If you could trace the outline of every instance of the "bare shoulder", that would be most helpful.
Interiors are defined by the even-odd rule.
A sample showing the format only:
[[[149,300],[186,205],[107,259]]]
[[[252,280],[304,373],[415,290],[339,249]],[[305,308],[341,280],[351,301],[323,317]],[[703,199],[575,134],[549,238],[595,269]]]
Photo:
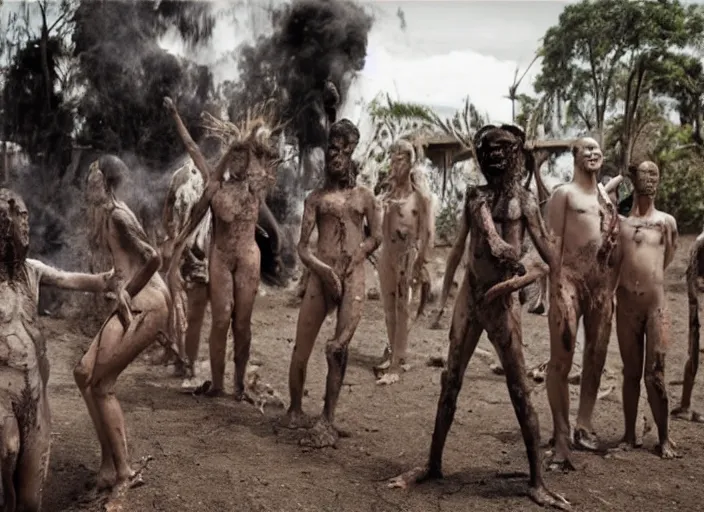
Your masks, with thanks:
[[[323,191],[317,187],[309,193],[306,197],[304,201],[305,206],[314,207],[320,199],[322,195]]]

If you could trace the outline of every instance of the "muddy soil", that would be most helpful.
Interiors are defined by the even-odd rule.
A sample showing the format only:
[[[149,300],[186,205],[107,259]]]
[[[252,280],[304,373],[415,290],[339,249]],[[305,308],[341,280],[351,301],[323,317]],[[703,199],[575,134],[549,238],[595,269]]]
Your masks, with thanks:
[[[447,318],[443,330],[429,330],[427,318],[419,320],[410,333],[411,370],[393,387],[377,387],[371,369],[381,355],[386,334],[380,301],[369,301],[351,348],[349,365],[337,415],[339,426],[350,434],[334,449],[307,451],[296,443],[301,434],[276,428],[278,409],[266,409],[263,414],[251,405],[235,403],[232,398],[206,399],[182,392],[181,381],[170,376],[170,369],[136,361],[118,381],[117,393],[125,412],[132,460],[152,456],[144,473],[145,485],[128,491],[120,500],[109,502],[109,510],[186,512],[259,511],[499,511],[538,510],[525,496],[527,464],[523,443],[502,376],[493,375],[485,362],[475,356],[469,366],[444,457],[444,481],[424,484],[408,492],[388,489],[385,480],[425,461],[433,427],[441,370],[424,364],[429,357],[446,354]],[[655,429],[645,436],[642,450],[604,454],[576,453],[577,474],[547,474],[548,486],[570,499],[576,510],[700,510],[704,492],[704,426],[674,421],[671,430],[683,458],[665,461],[654,455]],[[73,381],[71,370],[89,343],[77,320],[44,318],[52,365],[50,399],[53,416],[53,448],[44,511],[104,511],[107,498],[91,490],[99,461],[99,448],[88,414]],[[261,362],[260,376],[287,399],[287,374],[298,309],[289,306],[290,293],[265,288],[256,305],[253,323],[253,359]],[[687,349],[687,303],[683,276],[690,238],[685,238],[668,275],[668,296],[672,318],[671,344],[667,367],[667,381],[680,380]],[[616,390],[597,404],[594,423],[605,445],[616,445],[622,433],[621,368],[614,328],[602,390],[614,385]],[[309,364],[305,409],[311,414],[320,414],[326,367],[323,347],[335,324],[328,318]],[[523,329],[527,366],[533,367],[546,359],[548,344],[546,317],[523,313]],[[539,412],[543,443],[551,436],[551,418],[544,385],[536,385],[532,398]],[[704,409],[704,375],[700,375],[695,389],[694,402]],[[669,385],[671,408],[678,402],[681,386]],[[210,327],[205,325],[200,360],[207,361],[207,335]],[[576,410],[578,386],[571,386],[572,418]],[[232,365],[228,361],[227,390],[232,392]],[[492,350],[484,337],[479,347]]]

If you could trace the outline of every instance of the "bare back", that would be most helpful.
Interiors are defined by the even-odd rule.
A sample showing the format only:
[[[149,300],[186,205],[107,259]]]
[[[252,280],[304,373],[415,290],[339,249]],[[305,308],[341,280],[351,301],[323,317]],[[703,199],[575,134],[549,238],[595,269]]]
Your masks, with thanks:
[[[107,234],[106,241],[112,257],[115,274],[125,283],[130,281],[145,264],[141,252],[136,246],[135,241],[140,240],[148,244],[148,239],[138,220],[127,206],[118,201],[114,208],[110,210],[106,226]],[[136,309],[149,309],[161,307],[162,300],[170,301],[169,290],[159,273],[155,272],[145,287],[133,299],[133,304]],[[150,299],[151,294],[146,288],[154,289],[159,293]],[[158,303],[151,303],[154,299]]]

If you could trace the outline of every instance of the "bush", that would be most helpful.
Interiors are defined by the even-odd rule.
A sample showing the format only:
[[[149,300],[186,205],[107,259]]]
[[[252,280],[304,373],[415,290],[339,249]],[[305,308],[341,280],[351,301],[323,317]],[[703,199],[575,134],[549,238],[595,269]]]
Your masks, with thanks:
[[[700,158],[694,157],[670,163],[661,169],[661,179],[656,204],[657,208],[674,216],[677,221],[680,233],[699,233],[704,225],[704,163]]]

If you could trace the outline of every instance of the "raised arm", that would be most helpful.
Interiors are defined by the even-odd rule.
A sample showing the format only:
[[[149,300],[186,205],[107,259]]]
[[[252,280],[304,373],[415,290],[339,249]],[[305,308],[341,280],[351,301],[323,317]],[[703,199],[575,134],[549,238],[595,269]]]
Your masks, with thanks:
[[[26,262],[35,269],[40,277],[40,285],[50,286],[69,290],[99,293],[103,292],[107,290],[110,279],[113,275],[113,270],[106,272],[95,274],[72,272],[68,272],[49,266],[38,260],[32,259],[27,259]]]
[[[164,97],[164,106],[171,115],[176,125],[178,133],[195,165],[201,174],[206,186],[210,178],[211,171],[204,156],[195,142],[192,138],[181,118],[172,99],[168,97]]]

